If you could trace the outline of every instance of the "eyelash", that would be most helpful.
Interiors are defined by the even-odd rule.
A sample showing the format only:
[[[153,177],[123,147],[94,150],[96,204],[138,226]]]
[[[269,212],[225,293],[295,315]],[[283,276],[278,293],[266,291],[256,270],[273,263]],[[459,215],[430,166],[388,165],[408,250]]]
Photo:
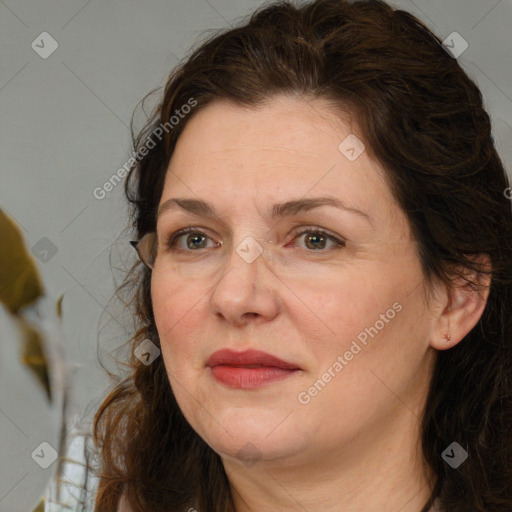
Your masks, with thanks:
[[[175,246],[176,242],[181,236],[192,233],[202,235],[211,239],[207,234],[194,227],[190,227],[177,231],[165,240],[165,245],[167,249],[179,252],[200,252],[201,249],[197,250],[181,249],[176,249]],[[294,240],[306,234],[320,234],[333,242],[337,245],[333,249],[345,247],[345,241],[319,228],[308,228],[295,235]],[[320,253],[328,251],[325,249],[320,249],[318,250],[308,250],[308,252],[316,252]]]

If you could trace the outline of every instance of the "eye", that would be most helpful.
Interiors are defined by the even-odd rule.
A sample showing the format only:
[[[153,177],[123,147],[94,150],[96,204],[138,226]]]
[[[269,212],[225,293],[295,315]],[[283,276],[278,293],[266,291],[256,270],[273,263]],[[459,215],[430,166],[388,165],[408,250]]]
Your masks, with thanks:
[[[221,243],[215,242],[208,247],[207,244],[208,239],[213,240],[208,235],[194,227],[190,227],[178,231],[172,235],[166,240],[165,245],[170,251],[192,252],[196,252],[201,249],[220,247]],[[325,252],[326,245],[330,242],[335,246],[330,248],[340,248],[345,246],[345,241],[319,228],[308,228],[295,235],[294,240],[305,235],[306,249],[310,249],[310,252]],[[179,244],[180,239],[185,241],[185,247]]]
[[[314,252],[322,251],[326,247],[327,242],[331,242],[335,245],[334,248],[345,247],[345,241],[333,235],[332,235],[321,229],[315,228],[310,228],[300,232],[295,236],[294,240],[303,236],[306,235],[305,239],[306,247]]]
[[[192,227],[190,228],[185,228],[176,232],[167,240],[165,244],[168,249],[176,251],[184,251],[208,248],[205,244],[207,239],[211,238],[203,232]],[[183,246],[176,248],[177,242],[180,238],[184,238],[186,246],[185,249]],[[212,247],[217,247],[221,245],[217,241]]]

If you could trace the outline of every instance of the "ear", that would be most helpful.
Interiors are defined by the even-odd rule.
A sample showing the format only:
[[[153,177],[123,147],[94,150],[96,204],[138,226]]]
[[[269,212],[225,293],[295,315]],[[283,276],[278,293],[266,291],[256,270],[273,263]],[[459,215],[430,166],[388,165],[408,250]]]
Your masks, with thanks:
[[[442,303],[439,303],[439,311],[429,344],[437,350],[445,350],[451,348],[460,342],[473,329],[480,319],[486,306],[490,288],[491,278],[490,274],[478,272],[463,267],[463,277],[458,277],[453,281],[450,289],[443,294]],[[483,254],[471,258],[476,262],[480,264],[480,268],[487,272],[491,270],[490,258]],[[478,285],[477,289],[473,289],[468,283],[467,279]]]

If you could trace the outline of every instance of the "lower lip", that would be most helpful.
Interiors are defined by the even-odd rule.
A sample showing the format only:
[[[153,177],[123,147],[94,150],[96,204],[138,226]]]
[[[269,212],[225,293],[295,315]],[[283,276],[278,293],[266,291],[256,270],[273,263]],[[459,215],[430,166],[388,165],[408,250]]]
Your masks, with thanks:
[[[256,368],[238,367],[223,365],[211,367],[211,371],[216,380],[230,387],[237,389],[255,389],[269,383],[279,381],[291,376],[299,370],[287,370],[275,367],[260,367]]]

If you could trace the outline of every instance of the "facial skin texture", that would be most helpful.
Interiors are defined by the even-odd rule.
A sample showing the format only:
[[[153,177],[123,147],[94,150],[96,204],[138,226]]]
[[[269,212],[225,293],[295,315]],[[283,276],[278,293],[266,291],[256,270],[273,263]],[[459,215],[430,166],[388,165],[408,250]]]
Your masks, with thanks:
[[[228,475],[237,511],[385,511],[418,512],[430,495],[421,458],[418,427],[437,351],[453,347],[469,332],[481,316],[487,298],[462,289],[450,293],[439,283],[426,301],[427,287],[406,217],[395,202],[384,179],[384,169],[365,151],[352,162],[337,147],[352,132],[364,139],[346,115],[343,122],[326,100],[277,95],[264,105],[252,110],[221,100],[194,114],[184,129],[170,163],[160,205],[172,197],[206,200],[214,205],[219,217],[194,216],[179,208],[165,210],[158,218],[157,230],[160,247],[152,276],[152,298],[165,366],[179,406],[192,427],[221,456]],[[255,390],[232,389],[216,381],[205,364],[210,355],[221,348],[261,350],[298,365],[303,371]],[[307,390],[343,356],[364,329],[372,327],[396,302],[403,306],[361,349],[307,404],[299,403],[298,394]],[[330,195],[366,213],[370,219],[327,205],[291,217],[271,220],[264,215],[273,203]],[[186,235],[179,240],[179,247],[190,252],[178,255],[164,248],[165,238],[185,227],[196,227],[208,236],[204,249],[187,248]],[[235,250],[248,235],[259,241],[265,252],[248,264]],[[297,236],[304,228],[322,228],[346,242],[340,249],[328,240],[323,247],[306,235]],[[249,463],[243,457],[253,449],[256,460]],[[442,339],[446,331],[452,335],[449,343]],[[189,245],[199,244],[189,234]]]

